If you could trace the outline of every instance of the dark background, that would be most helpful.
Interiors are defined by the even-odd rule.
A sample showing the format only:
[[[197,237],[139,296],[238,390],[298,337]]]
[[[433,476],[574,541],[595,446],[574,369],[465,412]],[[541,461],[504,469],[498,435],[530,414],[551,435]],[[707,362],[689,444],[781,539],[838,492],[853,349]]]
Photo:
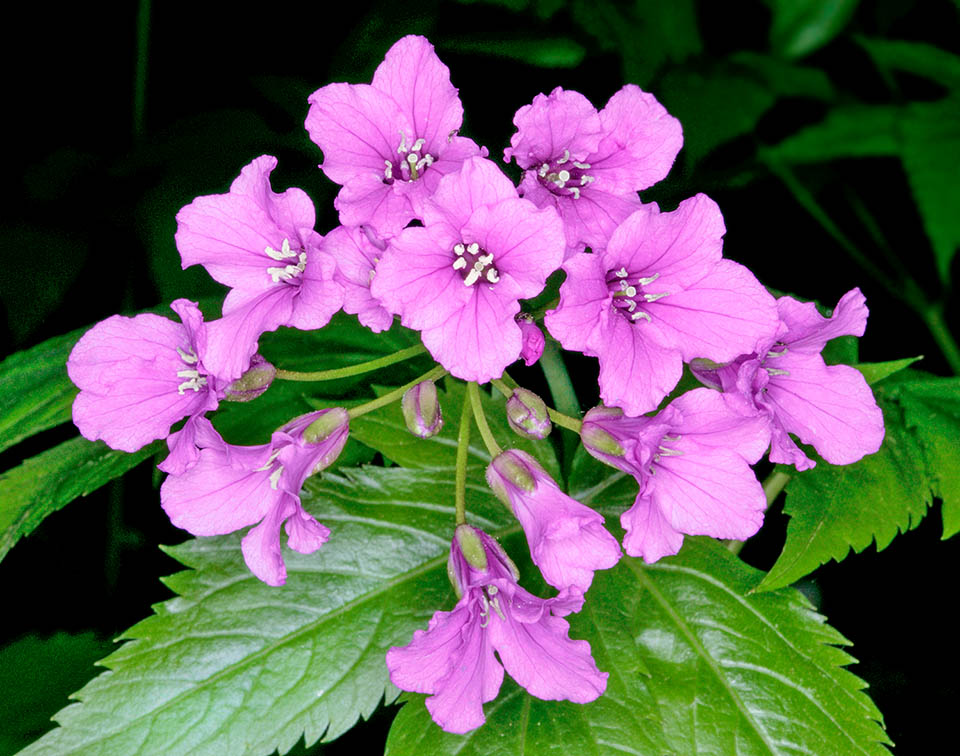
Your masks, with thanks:
[[[4,195],[0,220],[0,356],[108,317],[187,297],[220,296],[223,290],[200,269],[181,272],[173,237],[177,210],[198,195],[224,192],[243,165],[264,152],[279,156],[273,187],[301,186],[315,200],[321,234],[338,223],[331,203],[337,189],[315,168],[321,156],[303,129],[308,94],[330,81],[367,82],[390,44],[405,33],[427,34],[451,71],[465,108],[464,134],[487,146],[499,161],[517,108],[558,85],[583,92],[598,108],[628,80],[654,92],[684,124],[686,145],[669,178],[643,195],[668,209],[700,190],[718,200],[727,222],[726,255],[751,267],[766,285],[833,305],[853,285],[864,289],[872,315],[859,355],[870,362],[924,354],[923,369],[942,375],[952,373],[919,317],[892,296],[901,264],[954,319],[957,303],[937,280],[932,255],[899,158],[840,159],[796,171],[847,236],[886,272],[886,286],[860,269],[758,159],[759,152],[845,103],[892,104],[939,99],[944,88],[916,75],[882,76],[857,41],[857,36],[922,41],[958,53],[958,6],[948,0],[856,2],[839,30],[798,62],[823,73],[832,88],[827,96],[794,91],[757,95],[759,85],[728,85],[744,72],[737,52],[778,52],[768,3],[680,2],[667,19],[658,2],[507,1],[471,2],[399,2],[292,5],[276,2],[242,10],[234,3],[194,3],[22,4],[23,20],[5,26],[3,50],[6,139]],[[0,563],[5,608],[0,637],[0,753],[12,752],[49,727],[46,721],[90,675],[114,636],[148,614],[151,604],[170,596],[157,578],[179,569],[156,545],[184,540],[158,507],[157,477],[148,464],[49,518]],[[854,642],[855,672],[867,681],[900,754],[918,753],[950,734],[959,699],[953,608],[958,542],[941,542],[938,503],[927,519],[878,555],[873,549],[820,569],[803,585],[832,624]],[[776,505],[764,529],[741,553],[747,562],[766,569],[780,552],[786,524]],[[332,744],[309,751],[334,755],[385,738],[391,710]],[[4,470],[74,433],[63,426],[0,454]],[[596,398],[595,362],[573,359],[585,407]],[[762,60],[746,78],[764,81]],[[877,222],[873,235],[861,209]]]

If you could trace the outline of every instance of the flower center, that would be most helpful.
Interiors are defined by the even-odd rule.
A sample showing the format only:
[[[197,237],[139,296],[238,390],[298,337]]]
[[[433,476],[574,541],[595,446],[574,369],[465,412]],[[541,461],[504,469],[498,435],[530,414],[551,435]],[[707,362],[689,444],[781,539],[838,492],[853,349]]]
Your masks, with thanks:
[[[562,196],[571,196],[575,199],[579,199],[581,189],[596,179],[586,173],[591,164],[571,160],[569,150],[565,150],[563,156],[552,161],[543,163],[537,172],[540,183],[555,195]]]
[[[499,590],[495,585],[489,585],[483,587],[479,600],[481,606],[480,619],[480,627],[485,628],[489,623],[490,615],[490,611],[493,610],[501,620],[506,620],[497,597]]]
[[[282,243],[280,251],[268,246],[265,250],[265,255],[278,262],[291,261],[285,265],[277,267],[267,267],[267,272],[271,277],[274,283],[279,283],[280,281],[293,282],[300,278],[305,269],[307,257],[305,250],[296,251],[291,249],[289,240],[285,238]],[[298,261],[293,264],[293,260]]]
[[[435,161],[435,157],[424,151],[425,139],[421,138],[416,139],[408,148],[405,134],[401,129],[400,133],[401,139],[397,151],[397,157],[393,159],[385,159],[384,177],[383,182],[391,185],[395,180],[412,181],[418,180],[430,165]]]
[[[765,364],[768,360],[772,360],[782,356],[787,353],[788,349],[786,345],[781,342],[777,342],[766,354],[760,364]],[[764,367],[764,369],[769,376],[775,376],[779,375],[790,376],[789,371],[783,369],[772,367]]]
[[[683,455],[683,451],[678,450],[666,444],[672,444],[680,441],[682,436],[663,435],[658,444],[657,451],[652,458],[652,462],[656,463],[660,461],[661,457],[678,456]],[[653,474],[653,469],[651,465],[651,474]]]
[[[277,448],[270,456],[264,465],[254,470],[254,472],[268,471],[273,468],[271,473],[268,477],[272,490],[277,490],[280,478],[283,472],[284,468],[283,464],[277,463],[277,459],[282,450]],[[276,462],[276,468],[273,467]]]
[[[613,296],[613,307],[632,323],[642,319],[651,320],[651,315],[645,310],[646,305],[667,296],[667,292],[657,293],[644,293],[644,288],[659,278],[659,273],[644,277],[628,272],[624,266],[615,271],[608,271],[606,278],[606,283]]]
[[[471,286],[483,279],[493,285],[499,281],[499,272],[493,265],[494,256],[481,248],[476,242],[468,244],[459,243],[454,246],[453,250],[455,257],[452,265],[453,269],[460,272],[464,285]]]
[[[207,386],[208,378],[199,372],[199,359],[192,347],[187,350],[184,350],[178,346],[177,351],[185,368],[176,372],[177,377],[186,379],[178,385],[178,394],[182,395],[188,390],[192,390],[197,393],[203,388]]]

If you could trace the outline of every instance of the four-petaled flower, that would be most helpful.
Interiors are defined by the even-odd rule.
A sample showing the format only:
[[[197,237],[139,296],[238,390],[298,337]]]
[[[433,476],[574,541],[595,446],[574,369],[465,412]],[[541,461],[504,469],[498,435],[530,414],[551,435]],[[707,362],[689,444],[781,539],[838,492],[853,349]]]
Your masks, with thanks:
[[[458,170],[464,159],[485,153],[472,140],[456,135],[463,119],[463,108],[450,79],[449,69],[437,58],[433,47],[423,36],[403,36],[391,48],[374,74],[372,85],[335,83],[322,87],[309,97],[310,108],[305,125],[313,141],[322,149],[324,158],[321,168],[331,180],[343,186],[334,203],[345,226],[371,225],[385,239],[397,234],[412,218],[421,217],[421,203],[435,191],[441,176]]]
[[[592,702],[604,692],[608,673],[598,671],[587,641],[569,639],[569,624],[561,617],[580,610],[584,596],[576,587],[544,601],[518,586],[519,575],[512,561],[492,537],[468,525],[459,525],[452,543],[447,568],[460,599],[452,611],[436,611],[426,630],[415,630],[412,642],[403,647],[392,647],[385,655],[391,681],[401,689],[430,694],[425,703],[434,721],[448,732],[465,733],[484,723],[482,704],[497,697],[505,670],[530,693],[545,700],[568,700],[580,703]]]
[[[442,177],[435,194],[424,204],[424,226],[407,228],[391,241],[377,267],[370,291],[388,309],[400,315],[404,326],[422,331],[422,341],[437,361],[458,378],[481,382],[500,377],[505,367],[521,356],[523,334],[514,317],[520,310],[519,300],[531,298],[543,289],[547,277],[561,264],[564,246],[562,226],[554,208],[539,208],[517,196],[516,189],[493,162],[479,157],[465,161],[460,172]]]
[[[600,358],[600,395],[606,405],[621,407],[629,416],[653,411],[680,380],[683,362],[702,357],[722,363],[752,350],[775,334],[779,324],[775,301],[747,268],[722,257],[723,219],[716,204],[702,193],[683,202],[674,212],[662,213],[651,204],[633,214],[616,229],[606,249],[599,253],[581,253],[567,260],[563,266],[568,276],[560,290],[560,306],[546,314],[545,323],[551,334],[567,348]]]
[[[682,127],[652,95],[633,85],[626,85],[611,97],[604,109],[599,113],[582,94],[557,88],[548,96],[539,93],[530,104],[520,108],[513,119],[518,130],[511,138],[511,146],[504,151],[504,161],[514,158],[525,171],[520,187],[520,194],[539,206],[554,205],[563,219],[569,255],[588,246],[596,251],[604,247],[617,225],[642,205],[637,194],[665,177],[682,145]]]

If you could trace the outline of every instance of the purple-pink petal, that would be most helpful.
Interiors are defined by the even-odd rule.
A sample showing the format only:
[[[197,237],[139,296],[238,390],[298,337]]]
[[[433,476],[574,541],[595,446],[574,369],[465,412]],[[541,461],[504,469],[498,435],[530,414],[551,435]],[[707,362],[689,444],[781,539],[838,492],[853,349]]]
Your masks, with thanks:
[[[344,287],[344,312],[358,315],[359,321],[375,333],[387,330],[393,322],[393,317],[371,293],[371,286],[383,250],[372,243],[362,228],[340,226],[329,233],[324,240],[324,248],[336,261],[335,280]]]
[[[865,330],[868,313],[864,296],[857,287],[846,293],[840,300],[830,318],[825,318],[819,314],[814,303],[810,302],[802,303],[790,297],[782,297],[777,300],[779,316],[787,328],[787,335],[785,339],[789,344],[790,350],[818,354],[829,340],[845,335],[862,336]]]
[[[516,112],[513,121],[518,130],[511,138],[511,147],[504,151],[505,162],[514,157],[522,168],[529,168],[562,156],[566,150],[574,159],[581,160],[595,150],[602,137],[602,125],[596,109],[582,94],[557,87],[549,95],[537,94],[531,104],[523,106]]]

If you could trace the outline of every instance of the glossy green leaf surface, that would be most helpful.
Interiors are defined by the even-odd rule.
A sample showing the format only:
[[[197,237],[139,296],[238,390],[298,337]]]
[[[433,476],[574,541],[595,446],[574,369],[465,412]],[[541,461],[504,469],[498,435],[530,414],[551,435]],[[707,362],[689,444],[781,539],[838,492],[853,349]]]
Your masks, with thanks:
[[[840,158],[888,156],[898,155],[900,151],[899,130],[900,108],[888,105],[848,105],[832,108],[823,121],[804,128],[772,147],[765,150],[763,154],[769,159],[795,163],[824,162]]]
[[[0,474],[0,560],[20,538],[30,533],[49,515],[79,496],[84,496],[129,470],[164,447],[163,442],[155,442],[133,454],[112,450],[102,442],[91,442],[78,436],[27,460],[19,466]]]
[[[850,19],[857,7],[859,0],[768,0],[773,14],[773,18],[770,33],[770,43],[774,51],[787,58],[798,58],[813,52],[831,41],[844,27]]]

